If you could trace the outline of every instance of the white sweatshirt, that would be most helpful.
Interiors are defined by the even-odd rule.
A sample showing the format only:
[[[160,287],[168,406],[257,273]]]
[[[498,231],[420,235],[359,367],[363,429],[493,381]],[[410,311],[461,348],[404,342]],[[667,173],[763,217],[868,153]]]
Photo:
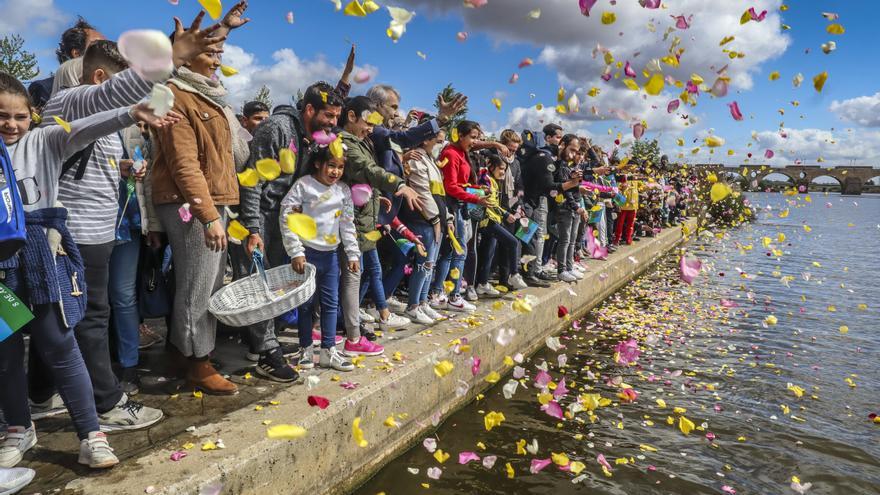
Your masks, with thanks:
[[[305,250],[304,246],[320,251],[332,251],[337,249],[341,240],[349,261],[358,261],[360,256],[354,223],[353,203],[349,186],[340,182],[327,187],[308,174],[300,178],[290,189],[281,202],[279,221],[285,250],[292,259],[304,255]],[[299,212],[314,219],[317,226],[317,236],[310,240],[303,239],[298,235],[291,231],[287,224],[288,215]]]

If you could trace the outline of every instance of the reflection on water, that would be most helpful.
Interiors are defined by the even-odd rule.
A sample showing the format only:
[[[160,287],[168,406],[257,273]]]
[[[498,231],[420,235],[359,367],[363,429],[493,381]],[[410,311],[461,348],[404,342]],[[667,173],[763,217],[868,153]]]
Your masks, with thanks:
[[[880,428],[867,415],[880,412],[880,291],[878,287],[880,240],[880,197],[812,194],[811,198],[752,193],[751,200],[762,207],[756,222],[719,238],[705,236],[687,247],[703,261],[706,271],[690,287],[679,281],[675,254],[618,293],[561,336],[562,349],[544,349],[521,364],[527,373],[512,399],[504,399],[502,386],[512,378],[509,373],[483,397],[450,417],[431,437],[451,457],[441,464],[421,443],[394,460],[356,493],[365,495],[430,493],[529,494],[602,493],[608,494],[793,493],[792,476],[812,485],[807,494],[880,494]],[[641,352],[634,366],[615,365],[614,346],[630,338],[637,338]],[[541,404],[553,399],[554,386],[566,418],[558,419],[541,410]],[[490,411],[502,412],[507,420],[487,433],[482,416]],[[535,383],[541,368],[546,368],[552,381],[544,393]],[[630,403],[621,398],[621,384],[631,385],[639,396]],[[473,452],[482,459],[459,465],[460,452]],[[596,404],[585,395],[599,393],[609,404],[587,411]],[[695,424],[688,436],[679,427],[683,417]],[[518,440],[538,448],[518,452]],[[438,479],[428,478],[429,468],[441,468]],[[601,454],[611,468],[605,474],[598,458]],[[562,378],[568,393],[558,393]],[[552,461],[538,472],[543,458]],[[771,314],[778,320],[774,326],[767,321]],[[529,472],[537,459],[536,474]]]

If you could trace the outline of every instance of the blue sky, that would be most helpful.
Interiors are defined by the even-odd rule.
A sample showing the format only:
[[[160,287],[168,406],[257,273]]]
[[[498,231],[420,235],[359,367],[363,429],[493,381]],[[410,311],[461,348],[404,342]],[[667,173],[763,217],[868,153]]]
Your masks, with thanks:
[[[631,142],[631,123],[645,118],[650,125],[645,137],[659,137],[666,153],[691,161],[745,162],[749,151],[762,158],[765,149],[773,149],[777,157],[768,162],[779,165],[799,159],[812,164],[820,155],[828,165],[875,160],[880,156],[880,115],[870,105],[880,105],[879,65],[871,62],[877,19],[873,0],[857,0],[844,2],[788,0],[789,10],[780,12],[781,0],[727,1],[667,0],[660,10],[646,11],[634,0],[598,0],[590,18],[581,16],[575,0],[491,0],[482,9],[465,9],[459,0],[397,0],[378,4],[401,6],[417,13],[400,42],[394,43],[384,34],[391,16],[384,8],[364,18],[342,16],[329,0],[253,0],[248,13],[253,22],[233,34],[225,61],[243,72],[226,81],[237,99],[243,99],[264,83],[272,87],[276,104],[285,100],[294,88],[318,77],[333,78],[338,74],[350,41],[358,44],[358,64],[377,74],[371,82],[354,90],[362,93],[373,81],[394,84],[403,94],[403,106],[429,107],[438,89],[450,82],[470,97],[470,116],[492,131],[508,125],[537,127],[550,120],[561,120],[565,127],[587,133],[609,147],[617,131]],[[643,85],[642,69],[651,57],[664,54],[669,45],[658,38],[678,14],[694,15],[690,29],[672,32],[683,39],[682,69],[700,74],[710,87],[716,76],[711,69],[729,61],[732,80],[729,95],[717,99],[702,93],[696,107],[678,110],[698,120],[685,128],[681,116],[665,114],[666,103],[681,91],[667,85],[665,93],[641,101],[617,80],[606,83],[598,79],[603,66],[589,54],[598,41],[611,48],[617,61],[631,60]],[[172,15],[188,20],[200,9],[196,0],[181,0],[177,7],[163,0],[140,2],[110,2],[94,0],[36,0],[44,5],[12,27],[27,38],[27,46],[38,53],[43,71],[55,69],[52,50],[62,29],[79,13],[112,39],[132,27],[170,30]],[[580,115],[559,117],[552,110],[561,84],[581,100]],[[690,153],[710,131],[727,140],[712,156],[704,145],[697,154]],[[836,37],[827,33],[823,11],[838,13],[847,33]],[[771,12],[762,23],[739,24],[739,15],[750,6]],[[730,33],[737,39],[725,47],[747,52],[745,59],[727,60],[717,42]],[[830,76],[821,94],[812,89],[812,76],[827,70]],[[726,103],[736,100],[746,117],[741,123],[732,120]],[[618,20],[607,27],[599,22],[602,12],[615,12]],[[834,40],[838,49],[827,56],[820,49],[820,44]],[[799,89],[792,88],[792,77],[800,71],[806,79]],[[592,105],[606,120],[585,120]],[[530,56],[536,65],[517,71],[518,62]],[[585,94],[594,85],[603,91],[594,100]],[[539,20],[526,18],[532,8],[543,9]],[[625,121],[608,114],[611,108],[625,112]],[[494,96],[504,101],[500,113],[490,102]],[[465,43],[455,40],[459,30],[470,34]],[[286,48],[293,51],[275,60],[272,53]],[[6,4],[32,5],[29,0],[5,0]],[[767,80],[772,70],[782,73],[778,81]],[[294,12],[295,24],[285,22],[287,11]],[[521,76],[516,84],[507,83],[514,71]],[[784,123],[788,138],[779,137],[779,124]],[[539,101],[547,107],[542,113],[533,108]],[[689,73],[674,73],[675,78],[687,80]],[[654,24],[656,33],[646,31],[646,22]],[[686,139],[684,148],[675,145],[678,138]],[[864,101],[847,101],[859,97],[870,97]],[[832,101],[842,103],[831,112]],[[781,22],[792,27],[782,31]]]

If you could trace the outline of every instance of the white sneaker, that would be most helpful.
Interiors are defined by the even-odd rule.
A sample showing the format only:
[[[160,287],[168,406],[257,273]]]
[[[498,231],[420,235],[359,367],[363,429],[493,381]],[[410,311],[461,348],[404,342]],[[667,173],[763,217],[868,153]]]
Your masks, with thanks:
[[[577,272],[582,274],[586,272],[587,270],[581,264],[577,262],[573,264],[573,270]]]
[[[303,349],[302,355],[299,357],[298,366],[302,369],[313,369],[315,365],[314,362],[314,357],[316,352],[316,348],[314,344],[309,348]]]
[[[476,288],[476,293],[480,296],[485,296],[496,297],[502,294],[489,284],[485,283],[483,284],[478,284]]]
[[[105,434],[101,432],[90,432],[88,438],[81,441],[79,454],[78,463],[88,466],[93,469],[108,468],[120,463],[118,459],[113,453],[113,449],[110,447]]]
[[[540,271],[543,271],[549,273],[556,271],[557,264],[555,260],[550,259],[546,264],[542,265]]]
[[[163,411],[155,408],[150,408],[139,402],[130,399],[124,392],[118,403],[110,410],[104,413],[98,413],[98,420],[100,431],[106,432],[130,430],[135,430],[149,427],[161,420],[164,416]]]
[[[452,311],[463,312],[472,312],[476,310],[475,306],[466,301],[460,295],[453,299],[450,299],[447,303],[447,309]]]
[[[405,312],[405,316],[409,318],[414,322],[420,324],[426,325],[430,325],[434,323],[434,320],[428,316],[422,311],[420,306],[416,306],[416,307],[412,309]]]
[[[527,288],[528,286],[524,281],[521,275],[518,273],[508,278],[508,285],[514,290],[522,290]]]
[[[359,318],[361,322],[366,323],[374,323],[376,320],[371,314],[367,313],[364,309],[360,308],[359,309]]]
[[[379,324],[382,330],[388,330],[400,328],[405,326],[411,323],[410,318],[403,317],[391,312],[386,320],[379,319]]]
[[[59,394],[56,393],[44,402],[39,403],[29,400],[29,402],[31,413],[31,419],[34,421],[49,417],[55,416],[61,414],[67,413],[67,409]]]
[[[562,271],[564,272],[559,273],[558,277],[560,281],[567,282],[575,282],[579,279],[578,278],[570,272],[566,271]]]
[[[33,479],[36,473],[33,469],[23,468],[14,468],[10,469],[0,469],[0,495],[11,495],[17,493],[28,485]]]
[[[472,301],[470,302],[476,301],[478,300],[478,296],[476,291],[473,286],[469,286],[466,291],[464,298],[468,301]]]
[[[386,298],[386,301],[388,308],[392,313],[403,314],[407,308],[407,304],[399,301],[393,296]]]
[[[28,429],[23,426],[8,426],[7,431],[7,435],[0,447],[0,467],[5,468],[10,468],[14,467],[22,460],[23,454],[36,445],[37,439],[33,422]]]
[[[422,303],[419,308],[423,314],[435,321],[439,320],[444,318],[443,315],[436,311],[427,303]]]
[[[586,276],[583,273],[576,270],[572,270],[568,272],[573,275],[576,279],[581,280]]]
[[[343,356],[335,347],[321,348],[319,364],[322,368],[331,368],[340,371],[354,371],[355,365]]]
[[[437,294],[429,296],[429,305],[432,309],[439,310],[443,310],[447,308],[448,299],[446,295],[440,294]]]

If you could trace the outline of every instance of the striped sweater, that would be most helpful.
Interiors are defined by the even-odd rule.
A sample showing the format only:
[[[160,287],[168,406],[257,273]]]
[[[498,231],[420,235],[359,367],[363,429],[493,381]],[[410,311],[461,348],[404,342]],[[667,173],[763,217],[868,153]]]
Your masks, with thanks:
[[[76,244],[91,245],[102,244],[114,241],[118,204],[118,187],[120,176],[118,165],[123,155],[123,147],[118,133],[112,133],[97,140],[81,181],[73,179],[79,164],[70,168],[59,180],[58,200],[68,209],[67,225]],[[54,95],[46,105],[43,112],[43,126],[56,125],[53,116],[57,116],[69,122],[103,111],[136,104],[150,93],[153,83],[143,79],[132,70],[128,69],[117,74],[104,83],[97,85],[83,85],[61,91]]]

